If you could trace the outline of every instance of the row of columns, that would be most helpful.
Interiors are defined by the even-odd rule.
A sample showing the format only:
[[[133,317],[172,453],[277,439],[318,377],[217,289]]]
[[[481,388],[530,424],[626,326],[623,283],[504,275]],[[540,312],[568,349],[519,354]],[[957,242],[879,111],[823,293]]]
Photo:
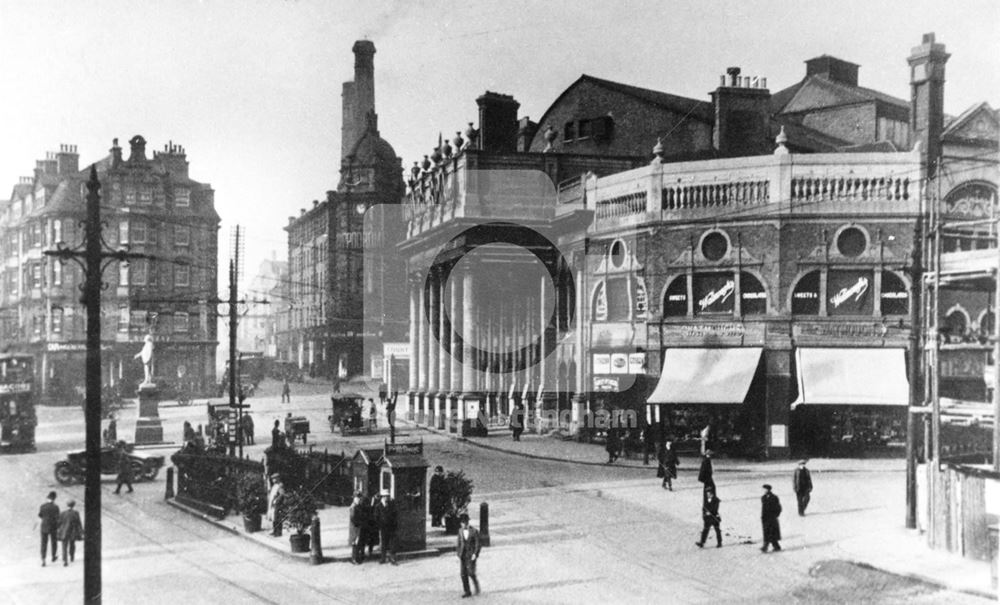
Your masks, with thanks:
[[[558,322],[552,322],[547,305],[553,293],[546,276],[540,279],[537,296],[515,297],[505,300],[483,300],[485,284],[478,284],[475,272],[454,270],[447,275],[439,269],[432,269],[428,274],[415,276],[410,282],[410,347],[413,352],[409,369],[411,390],[407,400],[407,417],[419,423],[445,428],[454,417],[458,426],[477,413],[489,417],[510,416],[516,401],[523,401],[525,418],[539,417],[545,396],[554,396],[552,377],[556,365],[545,355],[558,331]],[[562,302],[558,296],[550,302]]]

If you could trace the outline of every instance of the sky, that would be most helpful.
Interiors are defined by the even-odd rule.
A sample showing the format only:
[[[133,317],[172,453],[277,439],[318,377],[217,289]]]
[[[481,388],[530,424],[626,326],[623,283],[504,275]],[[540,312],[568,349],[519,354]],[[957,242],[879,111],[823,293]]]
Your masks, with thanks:
[[[63,144],[77,144],[83,167],[104,157],[116,136],[123,146],[136,133],[148,139],[148,153],[172,142],[185,146],[192,179],[212,184],[221,217],[219,266],[229,262],[229,233],[238,223],[246,234],[244,287],[264,259],[286,257],[288,219],[336,186],[340,155],[341,84],[353,78],[353,41],[366,38],[375,42],[375,92],[380,131],[408,167],[432,151],[440,132],[451,137],[477,117],[475,98],[487,90],[511,94],[521,103],[520,115],[538,119],[559,94],[583,73],[707,101],[728,66],[741,66],[744,75],[766,77],[773,93],[802,79],[805,60],[826,53],[860,65],[860,84],[909,99],[907,57],[925,32],[935,32],[948,51],[945,111],[955,116],[979,101],[1000,107],[1000,1],[792,1],[665,0],[644,2],[569,0],[370,1],[361,3],[336,0],[62,0],[0,0],[0,199],[6,199],[20,176],[30,176],[36,161]]]

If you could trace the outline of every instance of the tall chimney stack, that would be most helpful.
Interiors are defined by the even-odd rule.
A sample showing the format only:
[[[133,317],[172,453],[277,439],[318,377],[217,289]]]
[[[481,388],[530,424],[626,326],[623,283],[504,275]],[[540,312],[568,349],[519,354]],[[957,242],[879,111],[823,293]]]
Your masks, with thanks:
[[[922,161],[925,163],[928,176],[934,176],[937,162],[941,155],[941,135],[943,131],[944,119],[943,101],[944,97],[945,65],[950,55],[945,50],[945,46],[935,42],[935,33],[928,33],[923,35],[922,44],[913,48],[908,60],[911,70],[911,96],[910,119],[911,145],[919,142],[921,146]]]
[[[365,133],[368,113],[374,113],[375,108],[374,89],[374,55],[376,51],[374,43],[368,40],[359,40],[354,43],[352,50],[355,56],[354,78],[353,82],[345,82],[343,86],[342,135],[342,158],[346,158],[352,151],[356,142]]]

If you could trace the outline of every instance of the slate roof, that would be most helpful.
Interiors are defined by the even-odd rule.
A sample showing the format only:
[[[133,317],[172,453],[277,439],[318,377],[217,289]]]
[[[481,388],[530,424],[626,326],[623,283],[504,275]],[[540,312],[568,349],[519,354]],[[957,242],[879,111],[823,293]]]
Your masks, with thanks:
[[[714,119],[712,104],[708,102],[616,82],[599,78],[584,74],[566,90],[568,91],[581,82],[588,81],[600,86],[628,95],[648,103],[685,114],[689,112],[691,117],[695,117],[711,123]],[[558,99],[552,105],[558,104]]]

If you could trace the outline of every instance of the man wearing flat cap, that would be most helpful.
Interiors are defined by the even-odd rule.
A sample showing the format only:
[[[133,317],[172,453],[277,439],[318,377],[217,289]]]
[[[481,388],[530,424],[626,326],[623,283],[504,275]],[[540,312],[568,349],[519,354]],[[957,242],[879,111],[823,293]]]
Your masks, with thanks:
[[[763,544],[761,551],[766,553],[770,545],[775,552],[782,550],[779,542],[781,535],[779,519],[782,509],[779,498],[771,492],[772,486],[768,484],[763,484],[764,493],[761,499],[762,504],[761,517],[763,532]]]
[[[798,515],[803,517],[810,500],[810,494],[813,487],[810,470],[806,467],[807,461],[804,459],[800,461],[793,475],[793,489],[796,495],[798,507]]]

